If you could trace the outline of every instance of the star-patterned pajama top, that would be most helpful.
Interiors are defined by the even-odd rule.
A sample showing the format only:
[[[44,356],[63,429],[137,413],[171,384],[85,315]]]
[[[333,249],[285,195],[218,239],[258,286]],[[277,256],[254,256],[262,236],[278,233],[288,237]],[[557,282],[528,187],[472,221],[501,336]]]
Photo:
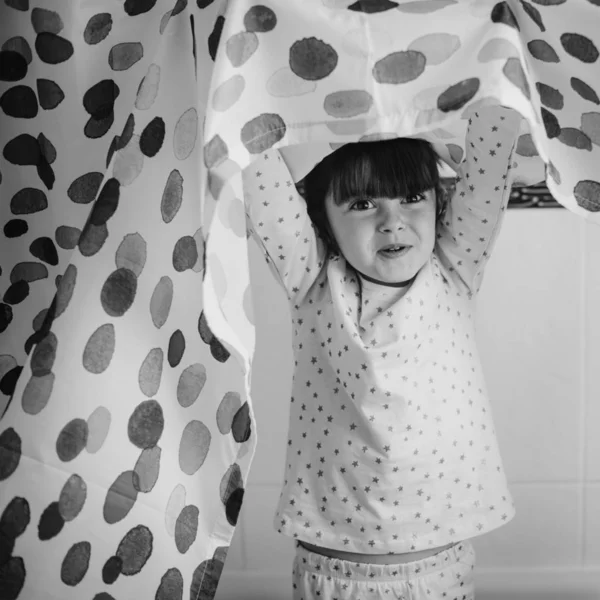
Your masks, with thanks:
[[[457,186],[442,222],[438,223],[435,250],[407,292],[360,279],[342,257],[328,256],[293,182],[284,160],[276,150],[267,152],[244,172],[248,217],[268,259],[275,268],[291,302],[295,364],[284,483],[275,517],[276,530],[294,538],[333,549],[374,554],[410,552],[440,546],[475,536],[499,527],[514,516],[514,507],[501,461],[475,339],[474,302],[485,265],[498,232],[510,193],[513,153],[521,118],[511,110],[499,107],[474,113],[469,123],[471,143],[458,172]]]

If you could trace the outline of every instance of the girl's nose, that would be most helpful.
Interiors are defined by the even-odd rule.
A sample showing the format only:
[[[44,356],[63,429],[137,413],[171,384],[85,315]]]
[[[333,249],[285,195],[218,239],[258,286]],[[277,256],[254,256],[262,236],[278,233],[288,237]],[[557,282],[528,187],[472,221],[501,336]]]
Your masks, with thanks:
[[[381,218],[380,224],[378,228],[381,233],[394,233],[392,232],[403,230],[406,226],[404,222],[400,207],[396,206],[397,207],[391,207],[385,208]]]

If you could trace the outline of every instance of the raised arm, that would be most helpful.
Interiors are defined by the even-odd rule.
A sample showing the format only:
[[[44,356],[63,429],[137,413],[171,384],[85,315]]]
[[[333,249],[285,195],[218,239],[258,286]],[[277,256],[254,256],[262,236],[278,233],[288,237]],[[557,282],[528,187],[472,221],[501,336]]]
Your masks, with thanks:
[[[458,277],[471,293],[475,294],[479,291],[485,265],[489,257],[499,231],[510,195],[512,180],[512,160],[522,116],[512,110],[497,106],[482,108],[473,113],[469,121],[466,154],[459,168],[456,187],[443,219],[438,223],[436,251],[441,261],[454,277]]]
[[[307,211],[305,201],[297,191],[286,163],[277,150],[270,150],[255,161],[244,171],[243,176],[246,210],[251,223],[254,236],[269,262],[273,266],[291,301],[300,303],[316,279],[324,263],[326,252],[325,246],[317,234]]]

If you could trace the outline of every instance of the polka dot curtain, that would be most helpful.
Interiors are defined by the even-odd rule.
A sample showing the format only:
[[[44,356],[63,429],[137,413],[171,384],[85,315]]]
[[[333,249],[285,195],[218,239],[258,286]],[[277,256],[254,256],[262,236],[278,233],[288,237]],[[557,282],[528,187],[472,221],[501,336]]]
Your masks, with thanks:
[[[234,0],[127,0],[121,1],[1,0],[0,19],[0,365],[0,437],[0,599],[213,599],[237,519],[256,442],[256,430],[249,393],[254,333],[242,170],[270,148],[280,148],[292,176],[298,181],[318,159],[343,143],[398,135],[428,138],[451,169],[463,160],[469,114],[502,103],[523,115],[514,167],[522,184],[544,181],[565,208],[593,220],[600,209],[599,0],[395,0]]]

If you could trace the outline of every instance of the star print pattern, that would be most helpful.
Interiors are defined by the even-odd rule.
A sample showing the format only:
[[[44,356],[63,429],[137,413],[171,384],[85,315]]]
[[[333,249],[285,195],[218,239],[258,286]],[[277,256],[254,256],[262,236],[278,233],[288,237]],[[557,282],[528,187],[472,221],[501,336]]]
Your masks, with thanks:
[[[391,287],[365,285],[341,256],[327,256],[279,152],[269,151],[244,174],[248,215],[264,253],[278,271],[292,306],[294,369],[284,482],[275,517],[278,532],[323,547],[367,554],[411,552],[457,542],[497,528],[514,517],[514,506],[504,473],[476,345],[473,314],[475,298],[508,201],[518,117],[507,109],[494,120],[473,114],[468,124],[473,141],[459,170],[456,189],[442,223],[438,224],[436,247],[405,295]]]
[[[513,160],[513,151],[521,118],[513,111],[505,109],[498,111],[497,122],[492,122],[475,111],[469,121],[469,133],[473,138],[466,148],[466,155],[459,168],[454,200],[450,203],[442,221],[438,224],[437,239],[437,252],[448,271],[458,276],[462,284],[473,294],[477,293],[481,285],[484,269],[498,234],[505,213],[512,182]]]
[[[276,150],[264,154],[261,160],[254,162],[243,174],[244,190],[250,190],[245,196],[254,198],[249,207],[250,232],[264,251],[267,262],[282,284],[290,300],[299,301],[303,299],[325,263],[325,247],[323,241],[316,235],[316,230],[296,189],[290,174],[280,154]]]

